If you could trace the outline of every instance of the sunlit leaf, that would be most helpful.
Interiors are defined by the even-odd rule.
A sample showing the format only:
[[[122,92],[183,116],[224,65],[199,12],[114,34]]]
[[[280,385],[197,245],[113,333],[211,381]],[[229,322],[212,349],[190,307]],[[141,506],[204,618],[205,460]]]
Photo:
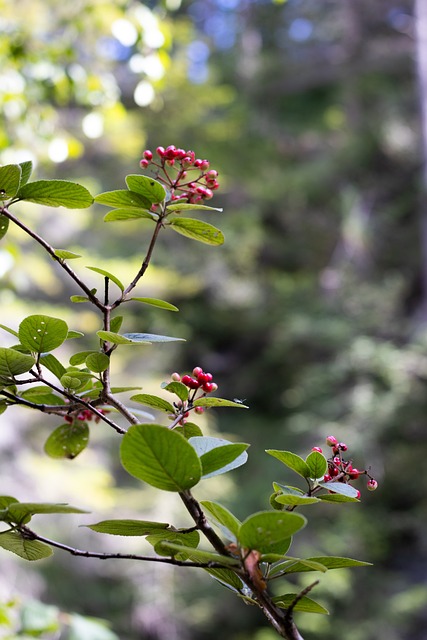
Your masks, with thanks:
[[[170,204],[167,207],[167,211],[175,212],[180,211],[210,211],[221,212],[224,210],[221,208],[212,207],[207,205],[193,204],[185,202],[180,202],[182,203]]]
[[[223,534],[231,540],[237,541],[238,536],[241,523],[231,512],[222,505],[218,503],[210,501],[201,501],[200,503],[209,521],[218,526],[219,526]]]
[[[310,477],[314,479],[323,477],[327,470],[328,464],[326,459],[321,453],[316,451],[312,451],[306,458],[306,463],[308,466],[310,473]]]
[[[207,408],[218,407],[228,407],[243,408],[247,409],[249,407],[241,403],[239,403],[225,399],[214,397],[204,397],[202,398],[197,398],[194,402],[195,406],[199,406]]]
[[[48,206],[56,207],[63,206],[70,209],[88,208],[93,202],[93,198],[87,189],[81,185],[73,182],[62,180],[40,180],[34,182],[28,183],[19,189],[17,196],[19,199]]]
[[[31,315],[24,319],[19,326],[19,338],[22,345],[31,351],[39,353],[51,351],[61,345],[67,337],[68,331],[68,326],[64,320],[44,315]]]
[[[125,220],[146,219],[155,220],[159,217],[156,214],[145,209],[130,208],[132,209],[115,209],[107,213],[104,217],[104,222],[127,221]]]
[[[145,197],[152,204],[162,203],[166,196],[166,192],[161,183],[152,178],[137,174],[127,175],[125,180],[129,190],[137,193]]]
[[[98,273],[108,278],[118,286],[121,290],[122,291],[124,290],[124,286],[118,278],[109,272],[103,269],[97,267],[87,266],[86,268]]]
[[[291,593],[274,597],[273,601],[278,607],[286,609],[288,608],[296,602],[295,606],[293,608],[294,611],[307,612],[305,613],[329,614],[328,610],[318,603],[305,595],[301,597],[295,593]]]
[[[189,396],[189,390],[187,386],[180,382],[176,381],[173,381],[162,385],[162,388],[178,396],[179,399],[183,401],[187,401]]]
[[[141,297],[133,297],[129,299],[132,300],[147,304],[148,305],[154,306],[158,308],[170,311],[176,311],[180,310],[176,306],[165,301],[153,298]]]
[[[29,540],[24,538],[17,532],[8,531],[6,532],[0,533],[0,547],[12,552],[20,557],[30,561],[34,561],[49,557],[53,552],[49,546],[36,540]]]
[[[0,379],[9,379],[15,376],[29,371],[35,363],[34,357],[19,352],[11,348],[0,347]]]
[[[0,167],[0,200],[7,200],[14,197],[18,191],[21,179],[21,173],[22,171],[20,166],[16,164],[8,164]]]
[[[242,465],[246,462],[248,457],[246,451],[249,445],[244,443],[232,443],[223,439],[212,437],[203,437],[198,437],[190,438],[189,442],[196,450],[200,458],[202,465],[202,475],[203,479],[225,473],[234,469]]]
[[[168,529],[170,525],[167,523],[161,523],[141,520],[123,519],[117,520],[107,520],[94,524],[85,526],[97,532],[106,534],[122,536],[145,536],[161,529]]]
[[[173,405],[166,400],[160,397],[154,395],[148,394],[135,394],[137,395],[131,396],[130,400],[134,401],[157,410],[173,414],[175,411]]]
[[[127,472],[152,486],[168,491],[183,491],[196,485],[201,477],[201,464],[196,452],[186,439],[180,434],[161,425],[145,424],[131,426],[123,437],[121,445],[121,461]]]
[[[87,356],[85,362],[86,365],[91,371],[99,373],[105,371],[109,366],[110,362],[110,358],[104,353],[98,352],[100,353],[92,353]]]
[[[54,253],[58,258],[63,259],[76,259],[81,257],[81,255],[67,250],[60,249],[56,249]]]
[[[99,204],[122,209],[124,208],[128,209],[130,208],[145,209],[149,208],[152,204],[150,200],[139,193],[130,190],[125,189],[121,190],[118,190],[101,193],[95,197],[94,201]]]
[[[300,514],[289,512],[280,512],[263,511],[254,514],[248,517],[242,524],[240,528],[238,537],[241,544],[245,548],[258,550],[262,553],[276,553],[285,552],[289,545],[288,539],[298,531],[304,527],[306,523],[306,518]]]
[[[33,167],[33,165],[32,161],[24,161],[18,164],[21,168],[21,174],[20,187],[23,187],[28,181],[31,175]]]
[[[281,462],[294,471],[300,475],[305,478],[310,478],[310,469],[306,462],[299,456],[293,453],[288,451],[270,450],[266,450],[266,453],[276,458]]]
[[[212,225],[196,219],[190,218],[183,218],[174,218],[169,221],[169,225],[178,233],[192,239],[211,245],[221,245],[224,241],[224,237],[221,231]]]

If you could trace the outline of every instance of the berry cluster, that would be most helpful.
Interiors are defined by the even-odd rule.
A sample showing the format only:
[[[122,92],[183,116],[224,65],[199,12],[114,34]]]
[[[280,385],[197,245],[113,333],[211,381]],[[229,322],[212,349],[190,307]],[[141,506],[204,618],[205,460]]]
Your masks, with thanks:
[[[165,148],[160,146],[155,150],[156,158],[152,151],[148,149],[143,152],[143,157],[140,161],[140,166],[144,169],[150,166],[156,169],[157,179],[165,185],[171,194],[170,198],[173,202],[178,200],[194,204],[202,201],[212,199],[214,190],[219,189],[218,172],[210,168],[209,160],[197,158],[193,150],[185,150],[171,145]]]
[[[332,450],[332,456],[327,460],[328,464],[328,470],[324,477],[324,482],[336,482],[349,483],[357,479],[362,475],[368,476],[367,488],[371,491],[375,490],[378,486],[377,481],[369,475],[366,470],[361,471],[353,466],[351,460],[345,460],[342,454],[348,450],[348,446],[343,442],[339,442],[335,436],[330,435],[326,439],[326,443]],[[316,451],[322,453],[321,447],[313,447],[311,451]],[[358,491],[358,499],[360,496],[360,491]]]
[[[99,415],[94,414],[90,409],[83,409],[77,413],[69,414],[65,415],[64,418],[65,421],[71,424],[78,420],[84,422],[92,421],[94,418],[95,423],[99,423],[100,419],[101,419]],[[108,410],[98,409],[98,412],[104,415],[110,412]]]
[[[213,377],[211,373],[204,372],[202,368],[198,366],[193,369],[192,375],[186,374],[182,376],[175,371],[171,376],[172,382],[180,382],[194,392],[189,394],[188,400],[184,402],[181,400],[174,404],[176,411],[176,415],[171,415],[169,419],[176,420],[178,416],[181,418],[178,424],[184,424],[189,415],[190,410],[194,410],[198,414],[202,414],[205,408],[194,404],[197,402],[196,396],[200,390],[203,393],[197,397],[202,397],[206,394],[216,391],[219,385],[212,381]]]

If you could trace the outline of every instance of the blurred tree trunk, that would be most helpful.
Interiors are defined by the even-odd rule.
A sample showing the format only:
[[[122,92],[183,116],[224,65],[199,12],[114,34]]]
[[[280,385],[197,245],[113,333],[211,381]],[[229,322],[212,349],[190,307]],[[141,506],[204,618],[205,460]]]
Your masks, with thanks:
[[[426,198],[427,190],[427,4],[425,0],[415,0],[414,8],[417,68],[420,107],[421,129],[421,141],[422,147],[421,152],[423,165],[421,199],[420,205],[421,243],[422,277],[422,295],[419,313],[420,319],[423,323],[427,320],[427,202]]]

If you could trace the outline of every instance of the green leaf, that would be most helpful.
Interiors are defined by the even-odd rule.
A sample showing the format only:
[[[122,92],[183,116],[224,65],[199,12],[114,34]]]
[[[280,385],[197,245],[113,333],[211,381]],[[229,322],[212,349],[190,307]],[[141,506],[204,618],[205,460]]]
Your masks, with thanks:
[[[189,442],[195,449],[200,458],[202,466],[202,478],[204,479],[221,474],[225,473],[244,464],[248,457],[246,451],[249,445],[244,443],[232,443],[226,440],[212,437],[203,437],[198,437],[190,438]]]
[[[284,548],[289,546],[289,538],[306,525],[306,518],[300,514],[289,512],[277,512],[263,511],[249,516],[241,525],[238,536],[241,546],[245,548],[258,550],[262,553],[281,553]]]
[[[73,339],[80,338],[84,336],[84,333],[74,330],[69,330],[66,338],[68,340]]]
[[[319,556],[317,557],[310,557],[305,560],[306,563],[315,563],[323,565],[328,570],[355,567],[371,566],[372,563],[366,562],[344,557],[334,556]],[[312,568],[307,564],[301,564],[298,562],[292,567],[290,569],[287,573],[317,570]]]
[[[205,569],[205,571],[222,584],[236,592],[240,592],[243,588],[243,583],[239,577],[232,570],[224,568],[225,569],[220,568],[216,569],[215,568],[211,569]]]
[[[0,379],[9,379],[21,374],[29,371],[35,363],[34,357],[19,352],[11,348],[0,347]]]
[[[28,518],[37,514],[59,514],[82,513],[88,513],[88,512],[65,504],[43,503],[27,503],[17,502],[9,505],[8,510],[8,515],[10,518],[10,522],[20,524],[28,521]]]
[[[286,594],[274,597],[272,600],[278,607],[286,609],[290,607],[298,597],[298,600],[293,608],[294,611],[307,612],[305,613],[329,614],[328,610],[318,603],[307,596],[299,597],[299,594],[292,593],[290,594]]]
[[[314,479],[322,478],[326,472],[328,467],[328,464],[326,459],[321,453],[316,451],[312,451],[306,458],[306,464],[308,465],[310,473],[310,477]]]
[[[45,453],[52,458],[60,458],[73,459],[86,448],[89,440],[89,429],[87,423],[77,420],[74,424],[66,423],[56,428],[50,435],[46,441],[44,448]]]
[[[109,272],[103,269],[97,267],[87,266],[86,267],[86,268],[98,273],[108,278],[113,282],[119,287],[121,291],[124,291],[124,286],[118,278]]]
[[[163,550],[168,550],[172,551],[172,555],[177,555],[179,559],[188,560],[195,562],[207,563],[208,562],[217,562],[224,565],[235,566],[240,562],[235,558],[230,557],[211,552],[184,546],[173,542],[163,541],[160,545],[156,546],[156,551],[160,548]]]
[[[67,337],[68,331],[68,326],[64,320],[44,315],[31,315],[24,319],[19,326],[19,337],[21,344],[32,352],[42,353],[51,351],[61,345]]]
[[[33,167],[33,165],[32,161],[24,161],[18,164],[21,168],[21,173],[20,188],[24,186],[28,181],[31,175]]]
[[[151,534],[146,537],[147,542],[151,544],[159,555],[166,556],[175,555],[175,552],[170,552],[169,550],[163,549],[161,543],[166,542],[170,542],[187,548],[194,549],[198,546],[200,538],[198,531],[165,530],[161,530]]]
[[[49,404],[64,405],[65,403],[62,397],[55,394],[50,387],[42,385],[43,386],[34,386],[26,390],[21,393],[21,397],[29,401],[39,404]]]
[[[145,342],[154,343],[161,343],[181,341],[185,341],[185,338],[180,338],[162,335],[145,333],[126,333],[121,334],[128,339],[133,343]]]
[[[49,606],[37,601],[26,601],[23,605],[20,614],[20,637],[27,637],[31,636],[42,637],[41,634],[57,632],[60,630],[59,609],[54,606]],[[58,636],[58,632],[54,635]]]
[[[179,309],[174,305],[162,300],[153,298],[141,297],[133,297],[129,299],[132,300],[147,304],[162,309],[177,312]]]
[[[299,456],[293,453],[288,451],[270,450],[266,450],[266,453],[276,458],[281,462],[306,479],[310,477],[310,469],[306,462]]]
[[[318,496],[319,500],[324,502],[333,503],[355,502],[359,502],[361,501],[357,498],[339,494],[335,493],[333,494],[323,494]]]
[[[11,164],[0,167],[0,200],[7,200],[14,197],[18,191],[21,179],[21,173],[22,171],[20,166],[16,164]]]
[[[100,352],[98,351],[93,350],[90,350],[86,351],[78,352],[72,355],[69,360],[70,365],[75,366],[77,366],[83,364],[88,356],[92,354],[96,354]]]
[[[212,501],[201,501],[200,503],[209,521],[218,526],[226,537],[234,541],[237,541],[241,524],[241,523],[230,511],[220,504]]]
[[[204,397],[202,398],[197,398],[194,402],[194,406],[200,406],[208,408],[217,407],[227,407],[246,408],[250,408],[242,403],[237,403],[237,402],[215,397]]]
[[[129,190],[138,193],[148,200],[149,200],[150,204],[162,203],[166,196],[166,192],[161,183],[152,178],[137,174],[127,175],[125,179]]]
[[[141,209],[141,208],[145,209],[150,208],[151,204],[152,204],[150,200],[139,193],[126,189],[118,190],[102,193],[95,197],[94,201],[99,204],[121,209],[124,208],[128,209],[132,208]]]
[[[22,537],[19,533],[8,531],[6,532],[0,533],[0,547],[12,552],[20,557],[30,561],[34,561],[52,556],[53,551],[49,546],[36,540],[29,540]]]
[[[131,220],[138,219],[145,219],[156,220],[158,219],[158,215],[145,209],[139,209],[135,208],[127,209],[121,209],[112,210],[106,214],[103,218],[104,222],[110,222]]]
[[[305,571],[319,571],[323,573],[327,572],[327,567],[323,564],[312,559],[303,559],[286,556],[287,557],[278,560],[282,561],[277,562],[270,568],[269,577],[272,578],[276,576]],[[266,561],[264,555],[261,560]]]
[[[100,353],[93,353],[87,356],[85,361],[86,365],[91,371],[99,373],[105,371],[109,366],[110,362],[110,358],[104,353],[98,352]]]
[[[188,387],[182,383],[177,381],[172,381],[172,382],[162,385],[162,388],[176,395],[183,401],[188,401],[189,391]]]
[[[213,246],[224,244],[224,237],[221,231],[212,225],[196,219],[190,218],[174,218],[169,221],[169,225],[178,233],[190,238]]]
[[[54,252],[57,257],[63,260],[68,259],[76,259],[81,257],[81,255],[67,250],[60,249],[56,249]]]
[[[81,303],[88,302],[89,300],[89,298],[85,296],[77,295],[74,295],[70,296],[70,301],[74,303]]]
[[[20,188],[17,196],[19,199],[48,206],[56,207],[63,206],[70,209],[80,209],[89,207],[93,202],[93,197],[86,188],[79,184],[73,182],[62,180],[42,180],[29,183]]]
[[[185,422],[184,425],[180,425],[174,428],[174,432],[175,431],[183,435],[187,440],[195,436],[201,436],[202,432],[199,426],[191,422]]]
[[[96,332],[96,334],[101,340],[113,343],[114,344],[124,344],[128,345],[133,343],[132,341],[120,334],[110,331],[101,330]],[[149,344],[148,342],[144,344]]]
[[[160,529],[168,529],[170,525],[167,523],[161,523],[141,520],[123,519],[118,520],[107,520],[94,524],[85,526],[97,532],[106,534],[124,536],[146,536]]]
[[[222,208],[218,208],[205,205],[193,204],[184,202],[180,202],[182,203],[171,204],[166,207],[168,212],[187,211],[211,211],[222,212],[223,210]]]
[[[344,483],[340,482],[336,482],[330,481],[332,482],[319,482],[318,484],[325,489],[341,495],[346,496],[350,498],[357,498],[358,492],[354,487],[349,484]]]
[[[168,491],[183,491],[196,485],[201,477],[201,464],[196,452],[189,442],[180,434],[161,425],[142,424],[132,426],[123,437],[121,445],[121,463],[128,473],[152,486]]]
[[[131,400],[160,411],[165,411],[163,412],[174,414],[175,412],[173,405],[166,400],[157,396],[149,394],[137,394],[130,397],[130,401]]]
[[[112,318],[110,322],[110,330],[115,333],[116,333],[120,330],[123,320],[123,316],[117,316],[113,318]]]
[[[319,502],[319,498],[307,496],[298,496],[290,494],[283,494],[281,495],[275,495],[275,501],[279,503],[279,504],[296,506],[297,505],[313,504]]]
[[[9,218],[8,218],[4,215],[0,214],[0,240],[5,236],[8,230],[9,226]]]
[[[66,371],[65,367],[60,363],[56,357],[51,354],[45,354],[40,357],[40,363],[45,367],[52,373],[60,380],[62,376]]]

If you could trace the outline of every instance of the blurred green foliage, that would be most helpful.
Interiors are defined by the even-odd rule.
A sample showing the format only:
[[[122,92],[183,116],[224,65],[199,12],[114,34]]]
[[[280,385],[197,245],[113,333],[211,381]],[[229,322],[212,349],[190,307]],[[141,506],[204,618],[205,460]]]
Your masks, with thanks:
[[[252,411],[217,416],[219,430],[252,443],[248,465],[234,472],[236,484],[217,484],[238,517],[265,506],[277,466],[263,448],[292,449],[305,455],[331,432],[352,446],[358,466],[370,466],[381,487],[374,495],[362,490],[362,505],[328,506],[308,527],[302,553],[350,555],[375,563],[373,569],[323,576],[315,595],[333,612],[329,619],[298,618],[303,633],[316,640],[424,640],[426,623],[425,567],[427,562],[424,529],[427,513],[425,473],[427,370],[422,247],[419,225],[420,139],[411,4],[409,0],[264,2],[214,0],[110,3],[82,0],[64,4],[35,0],[1,1],[0,87],[1,115],[0,154],[2,163],[33,159],[52,177],[77,178],[93,191],[119,188],[126,172],[135,172],[143,148],[171,144],[195,149],[220,172],[221,189],[214,204],[223,207],[226,244],[221,250],[195,249],[190,255],[183,239],[163,240],[141,295],[165,298],[180,308],[180,315],[151,309],[135,310],[125,330],[149,330],[187,337],[185,346],[160,346],[139,361],[126,355],[117,376],[152,389],[173,370],[191,369],[196,363],[213,372],[228,397],[244,398]],[[219,635],[230,640],[270,640],[273,636],[253,608],[239,607],[203,576],[181,575],[180,571],[144,568],[143,580],[135,569],[88,564],[58,555],[43,567],[44,587],[33,587],[34,594],[65,609],[111,619],[120,638],[211,640]],[[104,231],[100,211],[53,214],[29,204],[21,208],[57,246],[78,252],[89,247],[92,261],[122,277],[144,252],[145,230],[131,221]],[[13,228],[0,246],[2,323],[12,325],[28,311],[22,300],[36,301],[40,313],[64,308],[73,292]],[[115,436],[98,434],[85,462],[73,463],[74,489],[100,500],[106,512],[140,505],[139,492],[121,474],[115,455]],[[0,456],[2,473],[17,479],[24,463],[9,458],[24,441],[32,453],[20,453],[36,467],[40,492],[60,467],[41,457],[40,429],[48,434],[47,425],[32,425],[23,413],[19,427],[5,442]],[[72,329],[96,328],[96,318],[82,306],[63,315]],[[144,510],[155,509],[149,489],[144,494]],[[173,508],[167,499],[160,510]]]

